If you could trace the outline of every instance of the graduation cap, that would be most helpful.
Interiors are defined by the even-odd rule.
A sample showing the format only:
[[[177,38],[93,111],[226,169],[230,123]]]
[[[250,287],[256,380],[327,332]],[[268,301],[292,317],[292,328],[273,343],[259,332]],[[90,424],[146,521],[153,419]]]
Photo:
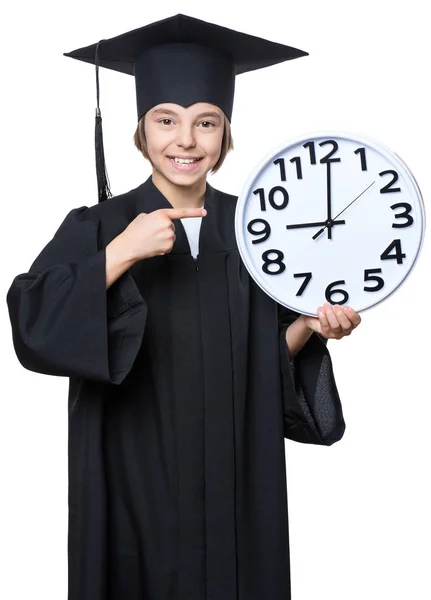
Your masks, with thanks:
[[[111,195],[105,166],[99,97],[98,67],[100,66],[135,76],[138,120],[150,109],[160,103],[171,102],[186,107],[197,102],[206,102],[218,106],[231,121],[236,75],[307,55],[304,51],[223,27],[184,15],[178,14],[120,35],[64,54],[66,56],[96,65],[97,106],[96,111],[96,163],[99,203]]]

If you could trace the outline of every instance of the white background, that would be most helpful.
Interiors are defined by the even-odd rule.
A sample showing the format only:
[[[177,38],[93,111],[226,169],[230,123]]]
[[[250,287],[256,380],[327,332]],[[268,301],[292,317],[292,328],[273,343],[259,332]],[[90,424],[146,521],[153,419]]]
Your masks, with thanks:
[[[93,148],[95,95],[94,67],[62,56],[66,52],[180,12],[309,51],[310,56],[238,77],[232,123],[235,147],[222,169],[210,182],[217,188],[237,195],[254,165],[286,139],[316,129],[349,131],[377,138],[399,154],[414,173],[428,207],[430,202],[429,27],[424,0],[364,0],[355,3],[338,0],[267,1],[251,5],[206,3],[190,0],[182,5],[172,0],[161,2],[76,0],[72,2],[23,0],[3,7],[1,27],[1,176],[3,208],[1,290],[4,301],[0,317],[2,347],[0,546],[1,564],[0,597],[9,600],[66,600],[67,588],[67,379],[43,376],[23,369],[14,354],[5,297],[14,276],[26,271],[72,208],[97,203]],[[431,599],[430,449],[429,335],[430,247],[427,237],[417,266],[402,288],[386,302],[363,314],[363,324],[347,339],[329,342],[347,426],[343,440],[329,448],[286,442],[293,600]],[[117,195],[137,186],[150,174],[148,165],[132,144],[137,119],[133,77],[101,69],[101,103],[107,164],[113,192]]]

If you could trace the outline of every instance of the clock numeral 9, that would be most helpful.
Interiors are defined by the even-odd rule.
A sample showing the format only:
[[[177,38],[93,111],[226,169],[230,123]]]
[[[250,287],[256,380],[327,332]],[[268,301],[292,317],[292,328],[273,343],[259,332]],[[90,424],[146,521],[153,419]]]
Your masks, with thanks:
[[[255,235],[260,235],[264,236],[258,239],[252,240],[252,244],[257,244],[266,241],[269,237],[271,233],[271,229],[269,224],[266,220],[262,219],[254,219],[249,222],[247,226],[247,230],[250,234]],[[253,227],[259,224],[263,225],[264,228],[257,230]]]
[[[289,195],[287,191],[284,187],[280,186],[275,186],[269,191],[268,198],[269,203],[271,207],[277,210],[281,210],[287,207],[289,200]],[[266,211],[265,191],[262,187],[253,191],[253,195],[259,195],[261,211]],[[277,204],[275,201],[275,195],[278,191],[282,196],[281,204]]]
[[[339,288],[334,288],[334,286],[342,284],[345,285],[345,280],[338,280],[328,285],[325,291],[325,297],[328,302],[334,305],[335,304],[341,305],[346,303],[350,297],[346,291]],[[341,294],[343,298],[342,300],[334,300],[333,297],[336,294]]]
[[[374,292],[378,291],[384,287],[384,280],[376,275],[372,275],[375,273],[381,273],[383,269],[377,268],[379,269],[366,269],[364,272],[364,281],[373,281],[377,282],[377,285],[373,287],[368,286],[364,286],[364,291],[370,292]]]
[[[393,210],[400,207],[406,209],[401,213],[394,215],[396,219],[403,218],[407,219],[405,223],[396,223],[392,224],[392,228],[400,228],[407,227],[413,224],[414,221],[412,216],[409,214],[413,207],[408,203],[397,203],[389,207]]]
[[[277,275],[282,273],[285,271],[286,267],[283,261],[284,257],[284,253],[276,249],[269,249],[262,254],[262,259],[264,262],[262,268],[263,272],[269,275]],[[275,271],[268,268],[272,265],[275,265],[279,268]],[[271,253],[276,255],[276,258],[270,258]]]
[[[395,239],[383,252],[380,257],[381,260],[396,260],[398,264],[402,264],[403,260],[406,256],[406,254],[402,253],[401,244],[401,239]],[[391,253],[392,249],[394,252],[394,254]]]

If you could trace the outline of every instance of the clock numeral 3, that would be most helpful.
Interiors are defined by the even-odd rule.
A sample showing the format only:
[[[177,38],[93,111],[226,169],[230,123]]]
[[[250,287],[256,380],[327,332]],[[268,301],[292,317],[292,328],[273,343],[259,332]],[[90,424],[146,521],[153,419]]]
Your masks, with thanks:
[[[287,207],[289,200],[289,195],[287,191],[284,187],[280,186],[274,186],[270,191],[268,195],[268,200],[271,207],[277,210],[281,210]],[[262,187],[253,191],[254,196],[259,194],[261,211],[266,211],[265,191]],[[281,204],[277,204],[275,201],[275,195],[278,191],[282,196]]]
[[[264,236],[258,239],[252,240],[252,244],[257,244],[266,241],[269,237],[271,233],[271,229],[269,224],[266,220],[262,219],[253,219],[248,223],[247,227],[247,231],[253,235],[261,235]],[[263,229],[255,230],[254,226],[258,224],[263,224]]]
[[[392,224],[392,228],[400,228],[407,227],[413,224],[414,221],[412,216],[409,214],[413,207],[408,203],[397,203],[389,207],[393,210],[400,207],[406,209],[402,213],[394,214],[396,219],[401,218],[405,218],[407,222],[403,223],[396,223]]]
[[[373,287],[368,286],[364,286],[364,291],[373,292],[378,291],[384,287],[384,280],[380,277],[372,274],[377,273],[381,273],[383,269],[377,268],[379,269],[368,269],[364,271],[364,281],[374,281],[378,284]]]
[[[276,275],[280,274],[285,271],[286,267],[283,261],[284,257],[284,253],[276,249],[269,249],[262,254],[262,259],[264,262],[262,268],[263,272],[269,275]],[[278,269],[274,271],[269,269],[270,265],[277,265]],[[275,254],[277,258],[270,258],[270,254]]]
[[[310,272],[306,272],[308,273],[300,273],[294,274],[294,278],[305,277],[304,281],[296,294],[296,296],[301,296],[310,281],[312,277],[312,273]]]
[[[392,170],[388,169],[390,170],[386,170],[379,173],[380,176],[388,174],[391,174],[393,177],[391,181],[380,190],[380,193],[385,193],[400,192],[402,188],[396,187],[398,188],[392,188],[392,187],[396,182],[398,179],[398,174],[396,171]]]
[[[384,251],[380,256],[381,260],[388,260],[392,259],[397,261],[397,264],[402,264],[403,260],[406,256],[406,254],[402,253],[401,244],[401,239],[395,239]],[[394,254],[391,253],[392,249],[394,252]]]
[[[345,280],[339,280],[335,281],[328,285],[325,291],[325,297],[328,302],[332,304],[337,304],[341,305],[346,303],[350,297],[346,291],[339,288],[334,288],[334,286],[342,284],[345,285]],[[342,300],[334,300],[333,297],[336,294],[341,294],[343,298]]]

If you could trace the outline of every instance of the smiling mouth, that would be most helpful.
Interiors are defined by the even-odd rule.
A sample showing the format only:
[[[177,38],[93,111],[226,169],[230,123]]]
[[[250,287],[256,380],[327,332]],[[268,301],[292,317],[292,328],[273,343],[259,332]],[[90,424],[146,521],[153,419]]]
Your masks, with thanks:
[[[170,156],[168,158],[178,165],[189,165],[194,164],[202,160],[202,158],[197,158],[199,157],[193,158],[182,158]]]

